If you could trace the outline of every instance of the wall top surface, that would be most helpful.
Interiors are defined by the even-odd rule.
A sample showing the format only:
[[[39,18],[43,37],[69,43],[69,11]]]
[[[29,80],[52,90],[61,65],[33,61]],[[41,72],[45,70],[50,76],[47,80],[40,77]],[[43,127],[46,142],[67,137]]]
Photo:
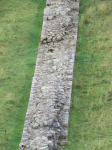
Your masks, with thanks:
[[[76,46],[77,39],[78,21],[79,5],[79,1],[63,0],[47,0],[46,7],[44,11],[44,18],[41,35],[41,41],[39,45],[38,57],[37,58],[34,76],[33,78],[31,90],[29,103],[26,116],[21,142],[19,146],[19,150],[59,150],[59,144],[63,145],[67,144],[68,140],[68,130],[70,107],[71,103],[71,99],[73,76],[74,62],[75,58]]]

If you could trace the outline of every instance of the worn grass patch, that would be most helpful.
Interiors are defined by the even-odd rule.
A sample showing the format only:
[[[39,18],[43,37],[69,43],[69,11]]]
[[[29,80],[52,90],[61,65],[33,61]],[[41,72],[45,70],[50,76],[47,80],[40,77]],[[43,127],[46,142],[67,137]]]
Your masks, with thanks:
[[[64,147],[64,150],[112,150],[112,16],[112,1],[108,0],[107,1],[97,0],[81,0],[80,5],[79,33],[77,48],[78,49],[77,54],[77,61],[75,65],[75,73],[73,89],[71,109],[70,123],[69,132],[69,138],[68,145]]]
[[[29,99],[30,91],[32,80],[34,73],[36,59],[37,57],[38,45],[40,38],[43,19],[43,10],[46,5],[46,0],[18,0],[20,1],[10,0],[6,1],[2,0],[0,2],[0,150],[19,150],[19,144],[21,139],[24,122],[28,103]]]

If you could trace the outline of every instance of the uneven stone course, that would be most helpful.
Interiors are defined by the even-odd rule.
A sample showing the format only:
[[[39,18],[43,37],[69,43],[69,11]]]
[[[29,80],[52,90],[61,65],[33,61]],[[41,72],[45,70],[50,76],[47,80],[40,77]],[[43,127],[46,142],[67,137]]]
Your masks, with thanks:
[[[73,72],[75,56],[76,48],[77,37],[78,23],[79,0],[75,1],[69,0],[47,0],[46,7],[44,11],[44,18],[41,35],[41,42],[40,40],[38,55],[36,63],[35,71],[32,84],[29,103],[26,116],[22,137],[21,142],[19,146],[19,150],[59,150],[59,145],[66,145],[68,141],[68,130],[70,110],[71,100],[72,87],[73,77]]]

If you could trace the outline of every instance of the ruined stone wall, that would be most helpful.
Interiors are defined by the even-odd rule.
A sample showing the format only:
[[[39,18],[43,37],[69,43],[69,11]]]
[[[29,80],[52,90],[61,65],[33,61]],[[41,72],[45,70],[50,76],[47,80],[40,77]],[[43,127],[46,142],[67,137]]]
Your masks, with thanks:
[[[44,11],[44,18],[41,35],[41,41],[39,45],[38,57],[37,58],[34,76],[33,78],[31,90],[29,103],[26,116],[21,142],[19,146],[19,150],[56,150],[60,149],[58,145],[63,145],[67,144],[68,138],[68,127],[70,110],[72,89],[73,75],[74,64],[77,38],[78,22],[79,4],[79,0],[75,1],[76,0],[47,0],[47,5]]]

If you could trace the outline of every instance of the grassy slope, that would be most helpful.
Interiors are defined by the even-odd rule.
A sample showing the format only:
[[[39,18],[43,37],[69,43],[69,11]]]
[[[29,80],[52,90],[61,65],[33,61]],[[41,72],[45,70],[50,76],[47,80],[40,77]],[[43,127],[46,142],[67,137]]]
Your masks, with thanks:
[[[43,14],[43,10],[46,4],[46,0],[21,0],[17,1],[13,0],[1,0],[0,3],[0,150],[19,150],[18,146],[20,142],[27,108],[27,106],[29,99],[31,84],[34,73],[36,57],[37,57],[38,45],[40,38]]]
[[[67,146],[65,146],[64,150],[112,150],[112,1],[108,0],[104,1],[98,0],[81,0],[80,5],[79,33],[77,49],[78,49],[77,56],[77,61],[75,65],[75,73],[73,91],[72,98],[71,113],[70,120],[69,137],[69,141]]]

